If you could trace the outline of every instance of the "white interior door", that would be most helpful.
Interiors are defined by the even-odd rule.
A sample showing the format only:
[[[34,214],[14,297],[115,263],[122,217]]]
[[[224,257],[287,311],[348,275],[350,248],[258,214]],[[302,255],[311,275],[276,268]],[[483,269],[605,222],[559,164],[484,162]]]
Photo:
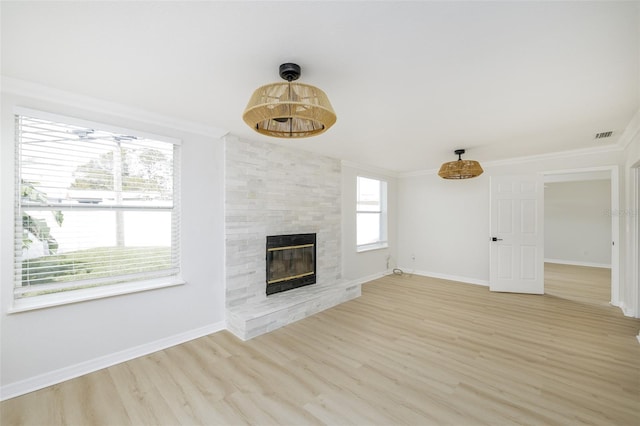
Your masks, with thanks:
[[[528,175],[524,176],[492,176],[490,180],[491,212],[490,271],[490,291],[540,294],[544,294],[544,259],[543,255],[544,243],[543,223],[544,213],[544,186],[543,177],[539,175]]]

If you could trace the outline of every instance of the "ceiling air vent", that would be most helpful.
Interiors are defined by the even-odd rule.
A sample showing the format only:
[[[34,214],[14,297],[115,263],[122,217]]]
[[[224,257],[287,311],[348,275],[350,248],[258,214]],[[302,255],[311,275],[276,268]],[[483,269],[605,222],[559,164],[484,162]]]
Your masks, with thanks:
[[[607,131],[605,132],[601,132],[596,134],[595,137],[596,140],[601,139],[612,137],[613,131]]]

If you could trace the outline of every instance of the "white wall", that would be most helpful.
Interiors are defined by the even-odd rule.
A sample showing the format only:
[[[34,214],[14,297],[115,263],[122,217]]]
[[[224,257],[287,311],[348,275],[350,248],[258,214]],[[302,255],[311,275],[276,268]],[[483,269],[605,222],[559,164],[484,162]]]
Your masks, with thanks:
[[[130,109],[74,95],[34,90],[37,96],[10,94],[3,85],[1,118],[2,128],[0,152],[1,156],[0,262],[1,384],[4,398],[57,382],[114,363],[224,328],[224,299],[223,264],[224,248],[223,208],[223,145],[218,137],[203,136],[200,127],[197,133],[164,126],[157,123],[173,121],[140,113],[141,121],[134,120]],[[182,139],[182,262],[185,285],[13,314],[7,314],[12,298],[14,162],[13,110],[15,105],[39,110]]]
[[[397,252],[396,248],[397,234],[397,178],[390,172],[383,170],[366,167],[350,163],[342,162],[342,250],[343,256],[342,271],[343,277],[350,280],[361,279],[365,281],[385,274],[397,265]],[[388,239],[388,247],[364,252],[356,252],[356,207],[357,185],[356,181],[358,176],[360,176],[387,181]]]
[[[398,258],[401,267],[421,273],[478,284],[489,284],[489,177],[493,175],[517,175],[603,166],[619,166],[623,161],[622,151],[575,153],[564,155],[532,157],[484,164],[485,174],[471,180],[449,181],[440,178],[435,170],[404,175],[398,181]]]
[[[611,180],[590,180],[588,181],[546,183],[544,193],[544,246],[545,260],[552,262],[574,264],[599,267],[611,267]]]
[[[466,180],[446,180],[432,173],[424,175],[404,178],[399,180],[398,209],[398,253],[400,266],[405,270],[431,276],[439,276],[481,284],[487,284],[489,270],[488,251],[489,198],[488,193],[488,174],[484,174],[474,179]]]

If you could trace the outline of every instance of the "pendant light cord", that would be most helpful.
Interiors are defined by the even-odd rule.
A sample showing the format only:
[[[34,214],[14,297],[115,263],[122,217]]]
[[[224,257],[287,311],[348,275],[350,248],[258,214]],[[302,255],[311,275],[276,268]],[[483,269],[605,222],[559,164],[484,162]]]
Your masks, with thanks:
[[[288,79],[289,99],[288,107],[289,111],[289,134],[290,138],[292,134],[292,126],[293,120],[291,108],[292,94],[291,83],[291,79]]]

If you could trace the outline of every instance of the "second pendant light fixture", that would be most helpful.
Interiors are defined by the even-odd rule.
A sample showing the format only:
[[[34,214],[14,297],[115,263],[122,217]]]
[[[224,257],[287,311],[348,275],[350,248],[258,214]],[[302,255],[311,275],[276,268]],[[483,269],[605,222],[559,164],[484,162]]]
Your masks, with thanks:
[[[467,179],[477,177],[483,173],[483,169],[477,161],[471,160],[462,160],[461,155],[465,153],[465,149],[458,149],[453,152],[459,157],[458,160],[445,163],[442,165],[438,173],[439,176],[445,179]]]

